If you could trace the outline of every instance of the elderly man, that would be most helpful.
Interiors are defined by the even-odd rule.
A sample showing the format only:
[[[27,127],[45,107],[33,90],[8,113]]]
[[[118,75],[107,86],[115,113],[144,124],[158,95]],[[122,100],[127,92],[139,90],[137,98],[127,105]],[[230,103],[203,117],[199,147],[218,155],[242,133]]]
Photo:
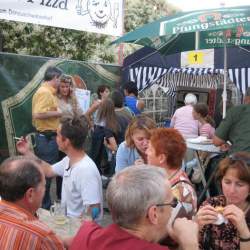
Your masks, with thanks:
[[[223,149],[227,150],[231,153],[242,151],[250,152],[250,125],[249,127],[250,121],[250,87],[248,87],[244,99],[244,104],[233,107],[227,112],[226,117],[215,131],[215,135],[213,139],[213,143],[217,146],[222,146]],[[232,145],[231,147],[228,143],[229,141]]]
[[[34,95],[32,101],[32,111],[33,125],[36,130],[36,135],[35,139],[36,141],[35,154],[41,159],[49,163],[49,164],[53,164],[58,161],[58,148],[56,142],[56,131],[58,127],[59,123],[59,119],[62,113],[58,108],[57,99],[55,95],[59,82],[59,78],[63,72],[59,68],[55,67],[48,67],[44,75],[44,81],[38,89]],[[51,180],[47,178],[46,183],[46,189],[44,199],[42,204],[43,208],[49,209],[51,204],[50,193],[50,188]]]
[[[171,120],[170,127],[172,127],[178,130],[182,135],[185,139],[188,138],[193,138],[198,137],[199,125],[198,121],[194,119],[192,114],[193,110],[193,105],[197,104],[197,99],[195,95],[191,93],[188,93],[185,97],[184,103],[186,105],[176,110]]]
[[[37,219],[36,212],[41,205],[45,190],[45,176],[37,162],[28,158],[20,157],[5,159],[0,168],[0,195],[2,199],[0,202],[0,250],[14,250],[18,249],[35,250],[45,249],[58,250],[64,249],[62,241],[44,224]]]
[[[100,219],[102,215],[102,186],[101,177],[95,164],[89,156],[85,152],[83,147],[88,131],[88,124],[87,119],[83,116],[70,116],[68,117],[63,117],[57,130],[57,138],[56,138],[59,149],[64,152],[67,156],[60,161],[51,166],[45,162],[42,162],[42,168],[46,177],[52,177],[59,176],[63,177],[62,194],[61,204],[65,207],[68,216],[73,217],[80,217],[83,213],[87,205],[88,211],[94,219]],[[23,139],[17,143],[17,150],[22,154],[34,157],[29,149],[27,141]]]
[[[190,249],[194,250],[198,249],[198,227],[195,223],[186,219],[176,219],[174,223],[171,218],[172,207],[176,207],[177,203],[173,198],[171,191],[169,182],[167,180],[166,172],[160,168],[142,165],[143,166],[133,166],[125,169],[114,176],[107,189],[107,201],[114,223],[106,228],[102,228],[97,224],[93,222],[85,222],[74,239],[70,249],[73,250],[81,249],[90,250],[118,250],[122,249],[150,250],[165,250],[169,248],[158,245],[157,242],[166,237],[167,233],[167,227],[172,228],[171,233],[178,241],[185,250]]]

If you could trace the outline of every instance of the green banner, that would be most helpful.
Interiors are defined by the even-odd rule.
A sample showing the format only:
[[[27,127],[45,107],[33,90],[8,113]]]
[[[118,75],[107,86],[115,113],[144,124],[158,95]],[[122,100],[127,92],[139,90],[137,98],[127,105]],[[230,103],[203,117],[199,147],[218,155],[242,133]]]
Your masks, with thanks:
[[[224,36],[223,31],[204,32],[200,32],[200,38],[199,36],[200,42],[200,49],[215,48],[223,47],[224,43],[228,46],[250,46],[250,34],[249,32],[245,32],[239,28],[237,29],[231,29],[226,32],[227,36],[225,39]]]
[[[189,12],[190,13],[185,13],[181,16],[164,21],[162,21],[160,25],[165,25],[161,29],[160,35],[174,34],[194,32],[202,31],[221,30],[230,29],[239,27],[244,27],[249,28],[250,16],[250,8],[244,8],[238,7],[240,8],[234,7],[236,8],[230,8],[220,9]]]
[[[89,63],[85,62],[41,57],[27,56],[12,54],[0,53],[0,100],[1,104],[0,111],[0,162],[9,155],[12,155],[16,153],[14,137],[19,137],[34,131],[31,121],[31,110],[32,96],[42,82],[44,73],[48,66],[56,66],[62,69],[65,74],[75,75],[86,83],[87,89],[91,91],[91,93],[95,92],[98,86],[105,83],[113,88],[119,84],[120,76],[120,67],[115,65],[109,65]]]
[[[186,51],[201,49],[219,48],[224,46],[225,43],[227,47],[234,46],[250,46],[250,6],[240,6],[238,7],[234,7],[202,10],[186,12],[180,12],[171,16],[165,16],[160,19],[145,25],[128,33],[112,42],[112,44],[117,44],[125,42],[139,44],[145,46],[149,46],[158,50],[165,55]]]

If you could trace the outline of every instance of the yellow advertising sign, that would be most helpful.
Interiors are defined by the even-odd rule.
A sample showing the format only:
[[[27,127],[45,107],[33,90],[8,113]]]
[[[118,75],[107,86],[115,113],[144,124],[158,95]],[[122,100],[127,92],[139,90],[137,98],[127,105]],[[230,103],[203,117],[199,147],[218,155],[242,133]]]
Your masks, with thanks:
[[[214,50],[212,49],[204,49],[206,50],[201,50],[182,52],[181,55],[181,67],[184,68],[188,67],[197,68],[214,68]]]
[[[204,60],[204,53],[201,51],[195,52],[197,51],[192,51],[188,53],[188,63],[191,64],[203,64]]]

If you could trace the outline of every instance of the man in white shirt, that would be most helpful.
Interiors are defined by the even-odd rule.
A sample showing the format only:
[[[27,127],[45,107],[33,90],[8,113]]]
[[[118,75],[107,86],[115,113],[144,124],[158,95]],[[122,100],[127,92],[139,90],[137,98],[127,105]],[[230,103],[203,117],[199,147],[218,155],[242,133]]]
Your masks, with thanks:
[[[93,219],[100,219],[102,216],[102,184],[99,172],[95,164],[89,156],[84,151],[83,147],[88,131],[88,122],[84,116],[79,117],[75,116],[73,117],[64,117],[61,121],[57,133],[57,137],[56,139],[59,149],[64,152],[67,156],[57,163],[51,166],[45,162],[42,162],[44,172],[47,177],[53,177],[58,175],[63,177],[62,190],[62,204],[66,209],[68,217],[81,217],[87,206],[87,213],[92,216]],[[17,144],[17,149],[21,154],[34,156],[30,150],[27,142],[25,139],[21,139]]]

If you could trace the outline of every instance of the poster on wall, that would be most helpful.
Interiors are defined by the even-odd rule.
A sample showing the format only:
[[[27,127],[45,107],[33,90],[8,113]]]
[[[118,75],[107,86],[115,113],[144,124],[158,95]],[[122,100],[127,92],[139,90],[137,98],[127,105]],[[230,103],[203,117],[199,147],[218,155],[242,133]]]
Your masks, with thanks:
[[[15,21],[25,22],[56,27],[99,33],[115,36],[119,36],[122,35],[123,27],[123,14],[124,0],[1,0],[0,9],[0,19],[5,19]]]
[[[75,90],[75,94],[79,105],[82,111],[85,113],[88,109],[90,105],[90,96],[91,92],[89,90],[79,89],[81,88],[76,88]]]
[[[10,155],[16,155],[16,150],[15,146],[16,142],[15,137],[19,137],[31,134],[35,131],[32,125],[32,97],[41,84],[42,84],[45,72],[48,67],[59,67],[65,74],[73,77],[76,89],[76,95],[79,99],[79,103],[84,112],[89,107],[90,101],[90,94],[95,93],[100,85],[104,84],[110,86],[111,90],[116,87],[120,80],[120,67],[115,65],[97,64],[73,60],[57,59],[45,57],[27,56],[5,53],[0,52],[0,63],[1,67],[0,74],[0,156],[0,162]]]

